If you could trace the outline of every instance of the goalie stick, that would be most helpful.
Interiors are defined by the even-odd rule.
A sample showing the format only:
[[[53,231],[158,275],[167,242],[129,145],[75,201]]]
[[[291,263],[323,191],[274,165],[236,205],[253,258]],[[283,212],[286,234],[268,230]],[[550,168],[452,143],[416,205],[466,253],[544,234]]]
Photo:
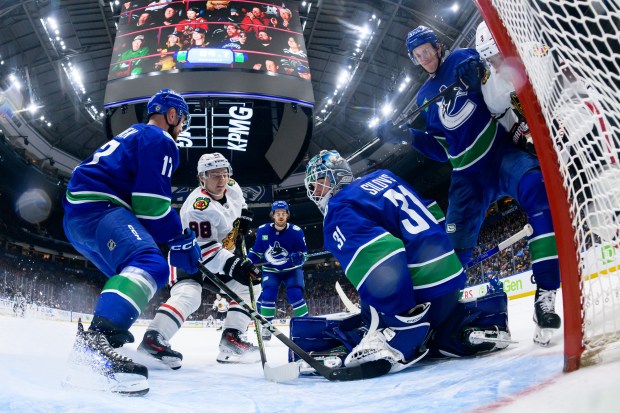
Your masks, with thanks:
[[[523,229],[518,232],[507,239],[501,242],[495,247],[481,254],[472,260],[464,266],[465,271],[466,270],[478,264],[514,244],[525,237],[533,235],[533,230],[530,224],[526,224]]]
[[[336,281],[335,286],[335,288],[340,298],[347,310],[351,313],[356,313],[360,312],[360,310],[348,297],[345,293],[338,281]]]
[[[213,274],[199,261],[198,266],[202,274],[245,309],[253,319],[259,322],[262,326],[266,328],[290,349],[294,352],[319,374],[327,379],[331,381],[349,381],[365,379],[377,377],[387,374],[391,368],[391,363],[385,359],[377,360],[356,366],[350,367],[331,368],[326,366],[320,361],[315,359],[290,339],[270,322],[254,310],[245,302],[231,289],[222,281]],[[264,374],[266,379],[277,382],[292,380],[299,376],[299,363],[288,363],[284,365],[276,367],[271,367],[265,363]]]

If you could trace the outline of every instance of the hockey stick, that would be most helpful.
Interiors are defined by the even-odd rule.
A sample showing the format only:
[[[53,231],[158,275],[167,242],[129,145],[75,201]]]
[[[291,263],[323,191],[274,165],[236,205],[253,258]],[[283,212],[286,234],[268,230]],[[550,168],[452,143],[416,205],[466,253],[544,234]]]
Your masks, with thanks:
[[[320,256],[324,255],[328,255],[332,252],[325,250],[314,253],[310,254],[306,254],[307,259],[309,259]],[[253,264],[257,267],[261,267],[270,263],[266,262],[259,262],[261,263]]]
[[[262,338],[262,334],[261,330],[260,325],[257,320],[254,320],[255,329],[256,333],[260,356],[262,365],[264,370],[267,362],[266,355]],[[254,293],[254,289],[251,278],[248,286],[250,298],[252,308],[256,311],[256,303]],[[244,258],[247,259],[247,251],[245,242],[245,238],[242,234],[241,239],[241,251]]]
[[[360,310],[346,295],[344,291],[338,281],[336,281],[335,286],[335,288],[341,300],[348,311],[352,313],[356,313],[360,312]]]
[[[444,89],[436,95],[422,105],[417,108],[403,120],[394,126],[395,128],[399,128],[408,124],[414,120],[422,111],[426,109],[447,94],[452,91],[460,88],[461,83],[458,80],[453,83],[449,85]]]
[[[377,360],[351,367],[329,368],[319,361],[315,359],[290,339],[270,322],[254,310],[246,303],[230,288],[216,276],[209,272],[207,268],[199,261],[198,266],[203,275],[207,278],[233,299],[247,311],[253,319],[258,321],[262,326],[266,328],[290,349],[313,368],[322,376],[331,381],[350,381],[378,377],[388,373],[391,368],[391,363],[384,359]],[[265,376],[269,381],[285,381],[294,379],[299,376],[299,363],[289,363],[272,369],[267,363],[264,370]]]
[[[465,265],[464,269],[466,270],[474,266],[496,254],[512,245],[527,236],[532,236],[533,230],[530,224],[526,224],[523,229],[518,232],[507,239],[501,242],[495,247],[481,254],[475,258]]]

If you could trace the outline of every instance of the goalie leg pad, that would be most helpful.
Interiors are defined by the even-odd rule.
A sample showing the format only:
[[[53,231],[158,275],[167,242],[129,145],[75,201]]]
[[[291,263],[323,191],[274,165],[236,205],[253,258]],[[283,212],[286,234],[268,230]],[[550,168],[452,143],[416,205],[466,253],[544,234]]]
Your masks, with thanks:
[[[471,356],[481,353],[505,348],[510,341],[510,335],[508,327],[507,298],[505,292],[501,291],[496,293],[486,295],[475,300],[467,302],[459,302],[452,316],[437,328],[429,345],[432,349],[431,356],[437,357],[454,356],[452,357]],[[481,337],[488,337],[490,340],[481,340]]]
[[[373,320],[369,331],[360,343],[350,353],[345,360],[345,365],[348,367],[360,365],[369,362],[384,359],[389,361],[392,365],[390,372],[399,371],[412,365],[424,357],[428,352],[425,345],[430,329],[430,324],[427,320],[431,303],[424,303],[416,306],[404,315],[388,316],[383,314],[379,317],[374,309],[372,309]],[[383,325],[389,325],[389,327],[377,329],[379,322],[375,317],[380,318]]]
[[[361,329],[361,314],[355,314],[345,318],[309,317],[295,317],[290,320],[290,336],[292,341],[308,352],[327,352],[344,344],[349,350],[361,340],[363,333],[357,334],[358,339],[354,344],[352,343],[353,331]],[[294,353],[289,350],[289,361],[295,361],[300,358]]]

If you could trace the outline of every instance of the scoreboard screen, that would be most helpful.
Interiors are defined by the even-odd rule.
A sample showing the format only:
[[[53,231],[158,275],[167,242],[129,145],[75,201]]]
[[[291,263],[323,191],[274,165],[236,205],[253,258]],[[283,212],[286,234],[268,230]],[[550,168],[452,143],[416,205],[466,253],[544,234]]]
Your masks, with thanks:
[[[245,184],[260,183],[280,183],[295,167],[307,147],[312,131],[312,113],[314,102],[309,65],[298,10],[282,3],[237,0],[156,2],[136,0],[122,3],[105,96],[106,126],[110,139],[135,122],[146,122],[145,104],[152,94],[163,88],[178,90],[191,106],[192,117],[189,131],[181,136],[178,143],[182,151],[182,170],[190,171],[201,154],[208,152],[222,152],[231,162],[237,178]],[[178,181],[187,181],[188,177],[178,177]],[[195,183],[195,172],[190,179]]]

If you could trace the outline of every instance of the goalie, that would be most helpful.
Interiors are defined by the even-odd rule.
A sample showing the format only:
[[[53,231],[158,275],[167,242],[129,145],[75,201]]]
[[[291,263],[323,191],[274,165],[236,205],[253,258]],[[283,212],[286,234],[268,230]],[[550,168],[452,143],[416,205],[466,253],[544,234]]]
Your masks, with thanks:
[[[457,301],[466,280],[465,272],[442,226],[444,218],[438,204],[421,199],[407,183],[387,170],[379,170],[355,181],[347,161],[337,152],[324,150],[310,160],[306,170],[305,183],[308,197],[316,204],[324,215],[324,246],[340,261],[347,277],[359,292],[362,304],[362,315],[342,323],[313,318],[294,318],[291,325],[291,336],[302,348],[315,354],[345,347],[344,365],[355,366],[379,359],[387,359],[392,364],[391,373],[411,366],[427,355],[466,356],[505,348],[511,342],[507,322],[507,298],[503,290],[468,304]]]

